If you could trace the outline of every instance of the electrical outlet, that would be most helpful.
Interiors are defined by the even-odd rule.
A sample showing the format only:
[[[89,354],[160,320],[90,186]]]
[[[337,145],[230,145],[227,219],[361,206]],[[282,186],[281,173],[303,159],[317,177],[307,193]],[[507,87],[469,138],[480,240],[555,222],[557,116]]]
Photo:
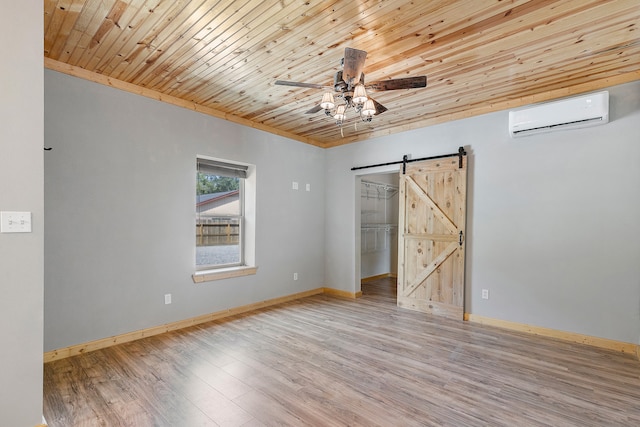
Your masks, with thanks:
[[[294,190],[298,190],[298,182],[293,181],[292,184],[292,189]]]
[[[170,294],[165,294],[164,296],[165,300],[165,304],[171,304],[172,300],[172,295]]]
[[[296,272],[297,273],[293,273],[293,278],[294,280],[298,280],[298,273]]]
[[[489,290],[487,289],[482,289],[482,299],[487,299],[488,301],[489,297]]]
[[[311,191],[311,186],[308,182],[306,185],[306,191],[309,191],[307,192]]]

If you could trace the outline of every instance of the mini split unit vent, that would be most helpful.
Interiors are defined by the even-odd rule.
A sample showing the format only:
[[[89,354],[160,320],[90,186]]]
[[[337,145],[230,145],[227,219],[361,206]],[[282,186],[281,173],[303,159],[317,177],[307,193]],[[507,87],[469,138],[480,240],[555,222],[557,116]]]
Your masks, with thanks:
[[[509,112],[509,130],[512,137],[517,137],[563,129],[573,129],[604,124],[609,122],[609,92],[601,92],[533,106]]]

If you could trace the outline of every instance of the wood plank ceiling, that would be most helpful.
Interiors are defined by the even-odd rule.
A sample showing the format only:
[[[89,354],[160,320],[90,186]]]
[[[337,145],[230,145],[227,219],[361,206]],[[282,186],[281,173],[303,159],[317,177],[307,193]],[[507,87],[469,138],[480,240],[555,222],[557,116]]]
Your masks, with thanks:
[[[172,103],[322,147],[329,147],[457,119],[596,89],[640,78],[640,0],[429,0],[44,0],[44,51],[46,67]],[[346,47],[367,51],[364,69],[367,81],[427,75],[427,88],[369,93],[389,110],[365,124],[353,115],[340,130],[323,112],[304,114],[320,102],[323,90],[275,85],[277,79],[331,86]]]

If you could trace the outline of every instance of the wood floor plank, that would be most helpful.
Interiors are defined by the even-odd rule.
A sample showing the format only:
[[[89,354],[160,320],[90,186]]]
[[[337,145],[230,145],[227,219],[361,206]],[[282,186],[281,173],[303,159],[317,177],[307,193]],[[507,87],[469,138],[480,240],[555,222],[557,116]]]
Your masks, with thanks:
[[[363,297],[355,300],[319,295],[44,364],[44,414],[50,426],[305,426],[487,426],[623,426],[640,425],[640,362],[627,354],[487,326],[444,319],[396,307],[394,279],[384,278],[362,284]]]

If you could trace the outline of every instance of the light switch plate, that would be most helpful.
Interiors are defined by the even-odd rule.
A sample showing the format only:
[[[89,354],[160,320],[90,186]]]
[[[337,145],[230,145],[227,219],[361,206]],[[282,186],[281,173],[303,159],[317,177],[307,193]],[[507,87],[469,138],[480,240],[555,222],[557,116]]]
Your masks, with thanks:
[[[31,220],[31,212],[16,212],[2,211],[0,214],[0,233],[27,233],[32,231]]]

